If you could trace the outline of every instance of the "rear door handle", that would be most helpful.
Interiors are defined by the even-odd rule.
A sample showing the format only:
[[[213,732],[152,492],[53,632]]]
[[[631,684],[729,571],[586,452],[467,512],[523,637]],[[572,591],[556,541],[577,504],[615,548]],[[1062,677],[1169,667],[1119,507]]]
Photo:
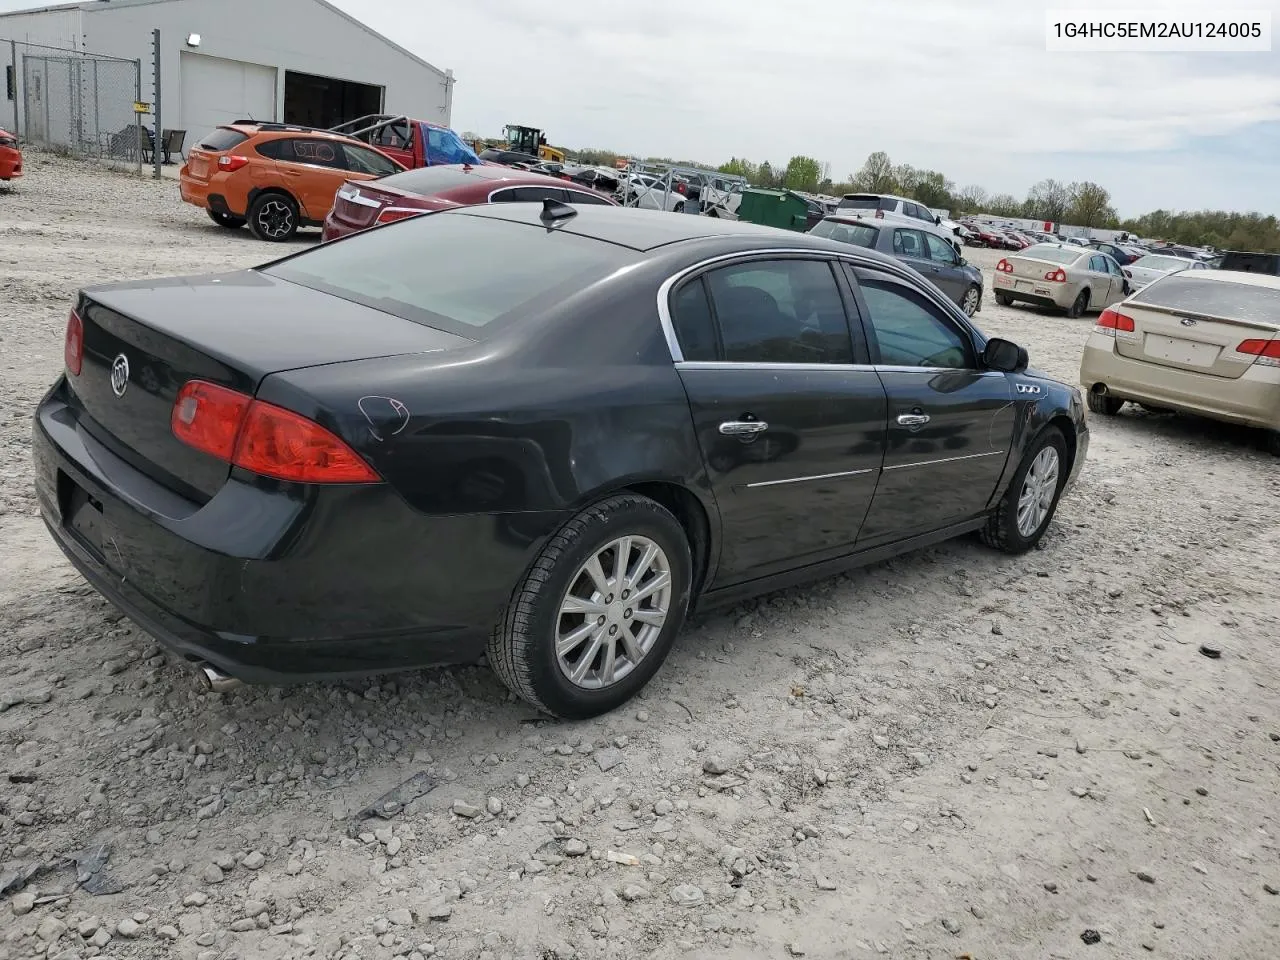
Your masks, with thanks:
[[[719,424],[719,432],[723,435],[728,436],[749,437],[757,435],[767,430],[768,426],[767,422],[761,421],[729,421]]]
[[[906,414],[901,414],[896,418],[899,425],[911,427],[926,425],[931,420],[928,415],[921,413],[908,413]]]

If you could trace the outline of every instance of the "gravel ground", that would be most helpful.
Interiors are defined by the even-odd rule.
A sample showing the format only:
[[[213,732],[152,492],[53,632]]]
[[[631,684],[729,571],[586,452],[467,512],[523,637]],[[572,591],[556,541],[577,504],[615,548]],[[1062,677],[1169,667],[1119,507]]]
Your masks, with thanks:
[[[0,660],[0,871],[44,861],[50,868],[0,903],[0,957],[341,958],[901,957],[906,958],[1275,957],[1280,914],[1277,798],[1280,783],[1280,702],[1275,652],[1280,571],[1280,491],[1275,464],[1246,432],[1138,412],[1094,424],[1090,463],[1037,553],[1010,559],[966,539],[752,603],[691,625],[647,694],[617,714],[580,724],[547,722],[510,697],[484,668],[458,668],[361,683],[210,693],[84,584],[48,539],[36,512],[28,456],[32,406],[60,371],[64,315],[81,283],[254,265],[282,251],[217,227],[178,199],[175,183],[143,181],[36,154],[18,186],[0,193]],[[1090,321],[995,306],[988,294],[981,325],[1027,345],[1038,368],[1072,381]],[[123,890],[91,896],[64,859],[99,842],[109,844],[108,872]],[[440,784],[383,819],[357,820],[356,812],[417,773]],[[971,253],[989,271],[997,255]]]

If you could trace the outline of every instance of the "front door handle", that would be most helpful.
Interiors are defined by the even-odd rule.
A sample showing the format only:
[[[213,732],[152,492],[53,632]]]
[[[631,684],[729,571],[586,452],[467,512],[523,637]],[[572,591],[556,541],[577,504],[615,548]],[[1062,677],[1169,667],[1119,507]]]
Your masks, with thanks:
[[[767,430],[768,424],[762,421],[728,421],[719,424],[719,432],[724,436],[752,437]]]
[[[908,413],[897,416],[897,423],[902,426],[913,427],[923,426],[930,421],[930,417],[922,413]]]

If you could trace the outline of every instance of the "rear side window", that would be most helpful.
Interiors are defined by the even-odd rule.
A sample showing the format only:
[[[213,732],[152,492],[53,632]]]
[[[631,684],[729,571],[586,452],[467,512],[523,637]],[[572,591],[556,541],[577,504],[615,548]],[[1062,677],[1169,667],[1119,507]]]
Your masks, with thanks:
[[[895,229],[893,239],[893,250],[896,255],[901,256],[924,259],[927,257],[924,247],[924,239],[920,231],[911,229]]]
[[[249,139],[247,135],[237,130],[220,127],[206,135],[198,144],[200,148],[212,151],[224,151],[232,149]]]
[[[1168,275],[1145,287],[1133,298],[1133,302],[1210,316],[1216,316],[1274,324],[1280,312],[1280,289],[1250,284],[1225,282],[1182,272]]]
[[[717,359],[718,353],[714,323],[703,279],[699,278],[684,285],[676,294],[671,304],[676,335],[684,358],[688,361],[713,361]]]
[[[570,295],[635,261],[635,251],[577,235],[484,217],[445,213],[413,218],[348,238],[341,243],[325,244],[263,269],[263,273],[425,325],[481,340],[487,331],[552,308]]]
[[[875,248],[879,232],[877,227],[860,223],[854,224],[831,220],[824,220],[814,225],[809,232],[815,236],[869,248]]]
[[[292,148],[292,141],[283,139],[274,139],[260,142],[254,145],[254,150],[260,155],[275,160],[290,161],[294,159]]]
[[[338,169],[344,169],[346,162],[342,144],[324,139],[299,139],[289,141],[293,155],[290,159],[294,162],[315,166]]]
[[[505,202],[539,202],[549,199],[559,201],[565,201],[565,190],[561,188],[542,186],[526,186],[511,188],[497,192],[492,198],[492,202],[496,203]]]

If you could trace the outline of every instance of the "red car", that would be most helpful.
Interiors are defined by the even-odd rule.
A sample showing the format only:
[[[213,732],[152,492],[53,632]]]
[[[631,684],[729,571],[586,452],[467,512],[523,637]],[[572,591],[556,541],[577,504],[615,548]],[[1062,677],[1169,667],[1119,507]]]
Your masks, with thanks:
[[[464,165],[431,166],[397,173],[372,181],[349,181],[337,193],[334,205],[323,225],[322,242],[340,238],[370,227],[429,212],[467,205],[502,202],[537,201],[551,199],[573,203],[617,205],[614,200],[603,194],[558,178],[496,165]]]
[[[6,182],[19,178],[23,175],[23,162],[17,138],[4,129],[0,127],[0,181]]]

